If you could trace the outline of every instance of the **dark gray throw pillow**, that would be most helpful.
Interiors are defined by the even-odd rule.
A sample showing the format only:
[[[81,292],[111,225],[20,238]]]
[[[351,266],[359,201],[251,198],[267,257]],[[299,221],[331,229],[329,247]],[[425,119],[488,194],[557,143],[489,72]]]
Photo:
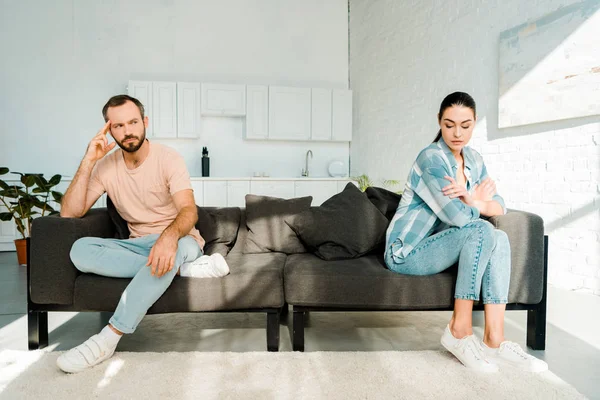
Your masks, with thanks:
[[[285,223],[284,219],[295,215],[309,209],[312,201],[312,196],[289,199],[285,199],[273,197],[252,195],[245,195],[246,205],[246,223],[248,232],[243,252],[248,253],[280,252],[288,254],[305,253],[306,249],[293,230]]]
[[[198,215],[198,220],[195,226],[205,240],[204,254],[209,255],[216,253],[226,256],[234,245],[237,238],[241,217],[241,210],[237,207],[197,207]]]
[[[313,207],[295,216],[286,218],[286,222],[296,233],[312,253],[325,260],[336,260],[356,258],[368,253],[384,241],[388,222],[386,218],[353,183],[348,183],[342,192],[333,196],[318,207]]]
[[[365,192],[368,198],[382,213],[389,220],[387,221],[391,221],[398,207],[399,203],[401,199],[401,195],[390,191],[386,189],[378,187],[368,187]]]

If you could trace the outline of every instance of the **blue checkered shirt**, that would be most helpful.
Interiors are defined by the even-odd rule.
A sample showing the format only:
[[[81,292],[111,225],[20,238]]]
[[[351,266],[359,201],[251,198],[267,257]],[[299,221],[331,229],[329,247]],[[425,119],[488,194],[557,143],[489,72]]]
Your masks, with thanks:
[[[456,179],[458,166],[455,157],[442,138],[421,151],[412,167],[399,205],[386,233],[386,245],[385,258],[387,263],[402,263],[404,259],[415,247],[422,240],[435,233],[453,226],[461,227],[480,218],[479,209],[467,205],[457,198],[452,199],[442,193],[442,189],[451,183],[443,177],[447,175]],[[466,145],[463,149],[464,171],[467,181],[467,189],[470,193],[474,186],[484,180],[488,175],[483,159],[479,153]],[[492,199],[499,203],[506,214],[505,203],[501,196],[495,194]]]

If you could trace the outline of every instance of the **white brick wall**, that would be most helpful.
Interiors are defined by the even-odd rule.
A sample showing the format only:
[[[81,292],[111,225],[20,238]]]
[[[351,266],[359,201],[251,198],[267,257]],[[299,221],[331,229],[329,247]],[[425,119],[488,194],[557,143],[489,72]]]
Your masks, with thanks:
[[[544,218],[546,231],[550,238],[549,279],[551,284],[564,288],[585,290],[600,295],[600,117],[597,116],[498,130],[498,42],[500,32],[549,13],[576,1],[543,0],[467,1],[450,2],[381,0],[375,1],[350,0],[350,80],[354,95],[354,138],[351,151],[351,174],[366,173],[374,179],[396,179],[404,181],[417,153],[433,139],[437,131],[436,113],[444,96],[456,90],[469,92],[477,102],[479,118],[471,145],[482,153],[490,172],[509,207],[534,212]],[[600,47],[590,50],[590,54],[600,54]]]

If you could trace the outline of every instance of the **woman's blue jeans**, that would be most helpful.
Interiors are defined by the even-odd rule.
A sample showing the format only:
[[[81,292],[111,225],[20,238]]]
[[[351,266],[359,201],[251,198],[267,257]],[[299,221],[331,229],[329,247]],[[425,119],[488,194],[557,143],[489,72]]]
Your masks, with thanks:
[[[125,333],[133,333],[147,311],[169,287],[181,265],[187,261],[192,261],[202,255],[202,251],[196,240],[190,236],[186,236],[178,240],[178,246],[173,269],[160,277],[151,275],[151,266],[146,266],[151,249],[159,237],[159,233],[132,239],[108,239],[92,237],[84,237],[76,241],[72,247],[70,254],[71,259],[78,270],[85,273],[91,273],[103,276],[119,278],[133,278],[122,294],[116,310],[109,322],[119,331]]]
[[[430,275],[440,273],[458,262],[458,272],[454,298],[479,301],[481,292],[484,304],[504,304],[508,302],[508,295],[511,267],[511,257],[509,241],[505,232],[495,229],[493,225],[485,220],[479,219],[460,228],[454,227],[441,231],[422,240],[404,259],[402,263],[396,263],[389,257],[385,260],[389,269],[400,274],[413,275]]]

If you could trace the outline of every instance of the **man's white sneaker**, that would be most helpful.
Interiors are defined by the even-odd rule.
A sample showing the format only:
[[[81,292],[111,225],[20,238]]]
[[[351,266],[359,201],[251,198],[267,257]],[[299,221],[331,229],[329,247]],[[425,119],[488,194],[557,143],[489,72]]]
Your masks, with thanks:
[[[529,354],[522,349],[520,345],[514,342],[505,341],[500,344],[499,348],[491,348],[482,343],[485,355],[490,362],[501,367],[509,367],[530,372],[542,372],[548,370],[548,366],[546,362],[535,357]]]
[[[91,337],[80,345],[60,355],[57,360],[57,366],[65,372],[72,373],[80,372],[84,370],[100,363],[111,357],[114,353],[116,348],[116,343],[113,347],[101,334],[96,334]]]
[[[461,362],[467,368],[483,372],[497,372],[499,369],[497,365],[491,363],[485,358],[482,347],[477,338],[473,335],[469,335],[461,339],[458,339],[453,336],[450,330],[449,326],[447,326],[441,339],[441,344]]]
[[[218,253],[216,253],[209,256],[204,255],[193,261],[182,264],[179,271],[180,275],[184,277],[205,278],[217,278],[226,276],[229,272],[229,267],[226,261],[222,255]]]

